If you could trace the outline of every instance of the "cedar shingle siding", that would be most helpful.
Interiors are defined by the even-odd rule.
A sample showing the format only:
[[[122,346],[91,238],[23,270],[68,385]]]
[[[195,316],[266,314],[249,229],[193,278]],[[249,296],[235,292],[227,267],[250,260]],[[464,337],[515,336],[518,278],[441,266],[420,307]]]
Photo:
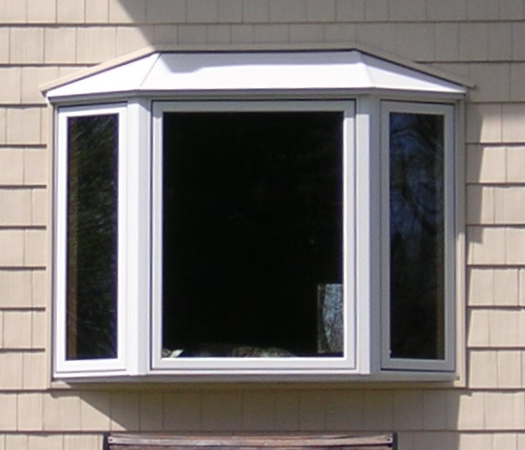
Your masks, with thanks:
[[[525,223],[525,6],[521,0],[235,0],[0,0],[0,269],[0,450],[101,450],[104,433],[118,431],[142,432],[221,433],[306,433],[399,432],[399,450],[475,449],[516,450],[525,447]],[[465,300],[466,346],[464,370],[457,385],[381,384],[205,385],[140,385],[112,388],[102,384],[88,387],[50,384],[51,225],[53,216],[51,206],[51,113],[37,86],[134,51],[152,43],[204,49],[208,46],[258,48],[270,44],[284,49],[297,44],[307,46],[356,45],[427,65],[470,81],[476,86],[466,95],[465,144],[457,149],[465,153],[466,231]]]

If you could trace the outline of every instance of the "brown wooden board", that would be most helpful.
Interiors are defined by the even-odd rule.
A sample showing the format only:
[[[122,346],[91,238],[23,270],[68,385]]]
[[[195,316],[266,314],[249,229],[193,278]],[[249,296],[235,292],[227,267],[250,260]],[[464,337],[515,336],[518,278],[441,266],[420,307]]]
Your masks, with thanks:
[[[205,436],[201,435],[195,436],[164,434],[121,434],[108,434],[105,439],[105,450],[188,450],[192,449],[203,450],[260,450],[265,448],[279,450],[344,450],[375,450],[396,449],[396,433],[373,435],[342,435],[320,436],[297,435],[275,436]]]

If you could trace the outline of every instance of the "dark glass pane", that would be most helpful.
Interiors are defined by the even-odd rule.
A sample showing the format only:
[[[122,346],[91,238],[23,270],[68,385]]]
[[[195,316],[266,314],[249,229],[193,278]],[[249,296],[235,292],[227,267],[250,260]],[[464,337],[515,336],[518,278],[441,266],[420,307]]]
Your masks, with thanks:
[[[164,115],[163,292],[163,344],[165,356],[201,356],[341,356],[343,352],[342,256],[342,113],[322,112],[255,113],[168,113]]]
[[[98,116],[74,117],[68,119],[68,198],[67,281],[67,359],[115,358],[117,353],[117,255],[118,125],[118,115],[102,115]]]
[[[391,357],[398,358],[440,359],[444,357],[444,150],[444,117],[440,115],[397,113],[390,113],[390,245]]]

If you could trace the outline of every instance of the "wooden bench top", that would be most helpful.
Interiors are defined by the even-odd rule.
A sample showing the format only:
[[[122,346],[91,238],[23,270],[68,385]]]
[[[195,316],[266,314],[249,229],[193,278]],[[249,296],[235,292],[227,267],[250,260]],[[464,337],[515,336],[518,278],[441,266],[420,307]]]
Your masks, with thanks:
[[[273,435],[269,436],[219,435],[215,436],[199,435],[147,434],[111,433],[105,436],[104,443],[104,450],[189,450],[193,448],[197,450],[260,450],[264,448],[275,450],[384,450],[397,448],[396,433],[383,434],[329,435],[316,436],[310,435]]]

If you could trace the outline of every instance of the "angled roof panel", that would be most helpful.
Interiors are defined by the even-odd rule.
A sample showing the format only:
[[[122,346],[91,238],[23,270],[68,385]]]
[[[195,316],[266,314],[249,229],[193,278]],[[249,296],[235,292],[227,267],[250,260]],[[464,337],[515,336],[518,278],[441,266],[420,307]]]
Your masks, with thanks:
[[[143,58],[106,70],[102,71],[75,81],[69,82],[47,91],[46,96],[49,99],[65,97],[98,94],[116,92],[129,92],[137,90],[144,82],[159,56],[159,54],[152,54]]]
[[[352,89],[384,89],[398,91],[434,92],[460,94],[465,92],[465,86],[363,53],[357,50],[346,51],[292,52],[236,52],[192,53],[158,52],[112,68],[100,71],[80,79],[60,85],[47,91],[46,96],[51,101],[69,97],[121,93],[148,94],[161,92],[251,90],[297,90]]]

